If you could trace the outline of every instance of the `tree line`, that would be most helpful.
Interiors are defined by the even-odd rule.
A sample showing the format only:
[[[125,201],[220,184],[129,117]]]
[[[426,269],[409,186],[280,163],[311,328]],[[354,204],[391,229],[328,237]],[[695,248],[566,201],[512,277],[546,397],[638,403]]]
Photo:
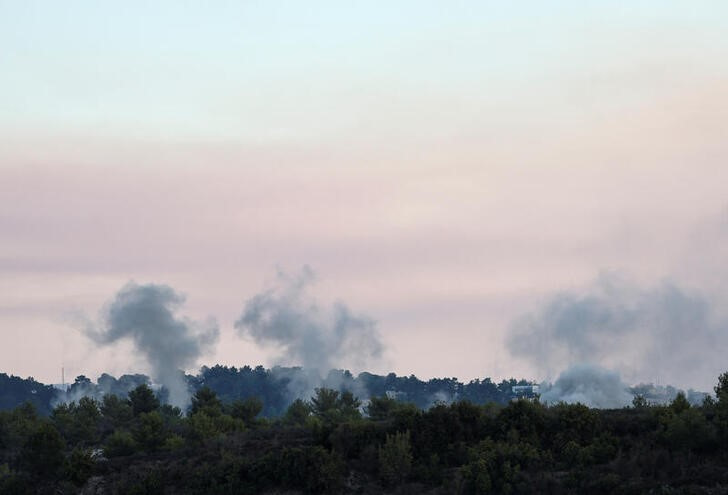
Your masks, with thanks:
[[[715,389],[717,398],[707,397],[701,405],[691,405],[682,392],[666,405],[654,405],[638,396],[631,407],[601,411],[578,404],[543,405],[538,399],[476,404],[466,399],[425,408],[382,394],[363,403],[353,392],[319,387],[308,400],[296,399],[277,417],[263,417],[264,401],[258,397],[227,400],[208,386],[198,388],[186,412],[163,402],[147,384],[140,384],[123,397],[115,394],[58,404],[44,417],[31,402],[0,414],[0,493],[77,493],[83,489],[93,492],[135,494],[260,494],[284,490],[294,493],[452,493],[456,494],[575,493],[724,493],[728,480],[728,374],[722,374]]]
[[[267,369],[262,366],[231,367],[218,365],[211,367],[203,367],[197,375],[183,375],[189,389],[195,391],[205,386],[213,390],[225,403],[257,396],[263,403],[262,417],[277,417],[284,413],[296,397],[308,397],[316,387],[355,391],[361,399],[388,394],[402,401],[411,402],[421,408],[427,408],[439,401],[468,400],[477,404],[492,402],[505,404],[514,397],[512,390],[513,385],[526,385],[532,383],[525,380],[508,379],[496,383],[489,378],[477,379],[464,383],[454,378],[437,378],[422,380],[413,375],[400,377],[393,373],[380,375],[364,372],[355,376],[345,370],[330,370],[323,379],[316,373],[297,367],[275,367]],[[28,401],[34,404],[39,413],[48,415],[56,403],[77,401],[82,397],[91,397],[101,401],[106,394],[124,396],[141,384],[153,385],[150,378],[142,374],[129,374],[116,378],[106,373],[102,374],[95,382],[81,374],[64,391],[36,382],[33,378],[24,379],[0,373],[0,410],[12,409]],[[167,400],[167,391],[163,388],[157,391],[163,403]]]

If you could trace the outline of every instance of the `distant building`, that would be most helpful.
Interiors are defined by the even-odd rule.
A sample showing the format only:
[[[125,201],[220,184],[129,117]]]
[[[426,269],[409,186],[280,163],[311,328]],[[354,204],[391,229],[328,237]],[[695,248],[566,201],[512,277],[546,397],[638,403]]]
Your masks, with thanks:
[[[526,398],[530,399],[538,396],[540,392],[540,385],[517,385],[512,387],[512,393],[514,396],[514,398]]]
[[[407,394],[403,392],[399,391],[391,390],[386,390],[385,393],[386,397],[390,399],[393,399],[402,401],[406,400]]]

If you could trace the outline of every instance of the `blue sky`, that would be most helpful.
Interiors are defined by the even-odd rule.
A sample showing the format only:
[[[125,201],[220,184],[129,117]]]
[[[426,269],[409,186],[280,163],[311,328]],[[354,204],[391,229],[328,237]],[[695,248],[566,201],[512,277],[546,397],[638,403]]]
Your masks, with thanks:
[[[572,86],[590,84],[589,77],[602,77],[640,65],[687,64],[688,70],[721,65],[727,42],[723,33],[726,5],[721,2],[529,2],[525,3],[479,2],[220,2],[204,5],[198,2],[1,2],[0,36],[5,102],[0,110],[0,123],[4,128],[146,137],[215,139],[248,139],[253,141],[319,139],[357,135],[363,121],[376,129],[376,113],[390,117],[384,129],[394,133],[429,132],[390,107],[392,100],[427,106],[432,100],[486,111],[492,108],[527,113],[538,99],[564,99]],[[639,94],[624,89],[614,103],[644,96],[645,88]],[[559,111],[541,102],[537,109],[552,115]]]

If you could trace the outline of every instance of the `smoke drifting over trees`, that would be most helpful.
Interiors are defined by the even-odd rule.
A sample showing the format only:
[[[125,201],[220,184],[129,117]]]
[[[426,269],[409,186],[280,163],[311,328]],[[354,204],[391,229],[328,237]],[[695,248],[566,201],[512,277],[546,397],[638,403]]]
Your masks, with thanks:
[[[542,392],[541,398],[544,402],[551,403],[563,402],[568,403],[580,403],[590,407],[599,408],[617,408],[629,405],[634,398],[627,385],[622,382],[618,373],[595,366],[585,365],[577,365],[563,372],[553,384]]]
[[[372,360],[381,357],[382,347],[374,320],[352,312],[344,303],[336,302],[328,306],[319,306],[307,291],[314,279],[313,271],[307,265],[296,277],[279,273],[277,286],[249,299],[240,318],[234,325],[241,337],[251,337],[260,346],[273,346],[283,351],[278,363],[302,366],[302,371],[285,376],[289,392],[294,397],[308,397],[314,389],[325,382],[330,386],[336,386],[331,376],[322,377],[321,374],[338,367],[363,367]],[[99,322],[84,321],[83,333],[98,345],[109,345],[128,339],[149,364],[153,381],[166,387],[169,393],[169,403],[185,408],[189,401],[190,391],[183,372],[198,364],[198,360],[217,342],[220,331],[214,318],[202,323],[176,314],[186,298],[167,285],[150,284],[142,285],[130,282],[120,290],[104,309]],[[363,396],[367,395],[366,390],[352,390]]]
[[[728,327],[709,300],[701,294],[687,291],[669,282],[646,289],[613,276],[603,275],[584,291],[564,292],[553,297],[538,311],[522,318],[513,325],[507,343],[513,355],[530,361],[542,376],[553,377],[557,371],[576,364],[588,363],[621,370],[622,374],[636,381],[648,381],[658,378],[663,382],[707,387],[724,366],[725,349],[728,344]]]
[[[723,369],[720,358],[728,342],[724,321],[719,319],[713,305],[703,295],[689,292],[667,282],[652,288],[644,289],[614,276],[603,275],[583,291],[564,292],[553,297],[538,311],[525,316],[513,325],[507,344],[513,355],[530,360],[543,378],[550,379],[566,368],[552,385],[543,384],[543,399],[550,402],[580,402],[595,407],[619,407],[629,403],[633,395],[620,376],[633,383],[652,381],[656,378],[682,386],[710,387],[710,380]],[[366,380],[348,380],[340,373],[321,374],[333,369],[364,368],[381,356],[383,347],[374,320],[351,310],[343,303],[319,304],[309,292],[316,276],[308,266],[293,276],[279,272],[276,285],[248,299],[235,326],[239,336],[252,339],[256,344],[281,351],[276,364],[298,368],[274,367],[276,378],[287,389],[287,400],[310,397],[316,387],[325,386],[337,389],[346,389],[361,397],[370,397]],[[119,291],[103,312],[100,323],[87,325],[84,333],[99,345],[110,345],[125,339],[131,341],[150,366],[153,382],[166,386],[171,404],[185,407],[189,400],[190,384],[182,372],[196,366],[199,360],[217,341],[220,332],[213,318],[203,324],[177,314],[185,298],[168,286],[153,284],[141,285],[131,282]],[[439,388],[432,400],[444,399]],[[455,398],[459,394],[455,390],[449,397]]]
[[[315,381],[319,381],[318,372],[326,372],[330,369],[347,366],[363,367],[372,360],[380,357],[383,349],[374,320],[366,316],[355,314],[343,302],[336,302],[329,307],[319,305],[307,291],[315,278],[312,270],[306,266],[296,277],[279,273],[278,286],[256,295],[248,300],[235,326],[241,336],[250,337],[260,346],[273,346],[283,351],[278,364],[300,365],[309,372],[317,372],[303,383],[291,382],[291,390],[295,395],[303,396],[311,391]]]
[[[195,366],[200,357],[211,348],[218,338],[219,330],[217,323],[211,318],[203,324],[184,317],[177,316],[176,312],[185,300],[184,296],[176,292],[169,286],[152,284],[140,285],[131,281],[119,291],[103,313],[101,324],[89,324],[85,330],[86,335],[99,345],[110,345],[124,339],[131,340],[139,353],[145,357],[151,369],[153,380],[165,386],[169,391],[169,402],[182,408],[188,403],[190,395],[182,370]]]

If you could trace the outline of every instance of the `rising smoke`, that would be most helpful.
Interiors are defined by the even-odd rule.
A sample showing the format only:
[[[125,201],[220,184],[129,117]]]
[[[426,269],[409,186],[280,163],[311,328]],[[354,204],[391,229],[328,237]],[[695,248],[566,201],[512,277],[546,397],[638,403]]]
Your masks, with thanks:
[[[336,302],[329,306],[320,306],[307,291],[316,277],[307,265],[296,277],[279,272],[277,286],[256,295],[246,302],[242,315],[234,325],[241,336],[252,338],[258,345],[278,348],[283,353],[278,359],[278,364],[303,366],[309,373],[299,375],[299,380],[291,384],[290,389],[293,395],[300,397],[308,397],[314,387],[323,382],[319,374],[337,367],[347,365],[362,368],[369,362],[381,356],[382,347],[374,320],[354,313],[344,303]],[[316,377],[307,379],[301,384],[301,377]]]
[[[728,325],[718,316],[715,305],[702,295],[684,290],[669,282],[645,289],[612,275],[602,275],[589,287],[582,291],[564,292],[553,297],[537,312],[524,317],[513,324],[507,343],[513,355],[527,360],[546,378],[554,377],[554,372],[579,363],[588,363],[620,370],[633,381],[660,381],[678,385],[711,388],[718,375],[725,370],[725,353],[728,348]]]
[[[89,397],[101,402],[106,395],[116,395],[120,397],[126,397],[128,393],[140,385],[145,384],[151,386],[152,382],[146,375],[138,374],[127,374],[123,375],[117,379],[107,373],[103,373],[98,379],[96,384],[86,377],[82,375],[76,378],[75,382],[69,386],[66,390],[58,390],[51,404],[54,407],[59,404],[64,403],[78,402],[82,397]]]
[[[618,373],[595,366],[587,365],[576,365],[562,372],[553,385],[541,384],[541,400],[552,405],[560,402],[571,403],[580,403],[590,407],[601,408],[619,408],[629,405],[634,398],[627,385],[622,382]]]
[[[100,324],[90,324],[85,330],[86,335],[99,345],[110,345],[121,340],[130,339],[138,352],[145,357],[150,367],[154,381],[165,386],[169,392],[169,403],[184,408],[189,402],[190,394],[182,371],[195,365],[200,357],[212,347],[219,335],[217,323],[211,318],[204,325],[183,317],[178,317],[175,313],[184,301],[184,297],[168,286],[155,284],[139,285],[131,281],[119,291],[103,313]]]

